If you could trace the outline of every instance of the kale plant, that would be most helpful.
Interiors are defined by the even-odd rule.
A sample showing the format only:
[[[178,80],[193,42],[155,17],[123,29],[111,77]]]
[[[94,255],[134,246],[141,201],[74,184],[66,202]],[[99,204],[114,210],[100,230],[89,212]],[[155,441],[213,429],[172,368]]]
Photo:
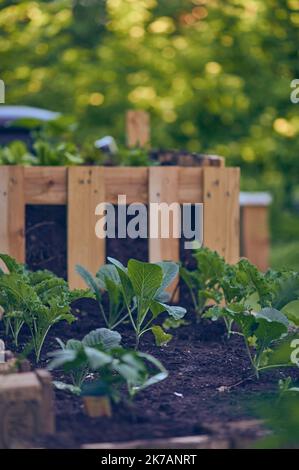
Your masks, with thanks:
[[[47,335],[53,325],[63,320],[72,323],[75,319],[71,312],[71,303],[79,298],[92,296],[89,291],[74,290],[70,291],[67,282],[48,271],[29,272],[24,265],[18,263],[12,258],[4,254],[0,254],[0,259],[5,263],[7,272],[0,270],[0,305],[4,311],[3,319],[7,334],[11,334],[16,345],[18,344],[18,337],[23,325],[27,326],[30,332],[31,338],[31,342],[25,349],[33,349],[35,353],[36,361],[39,361],[42,348]]]
[[[222,300],[222,293],[220,289],[220,283],[224,274],[225,264],[224,260],[217,252],[209,250],[208,248],[200,248],[193,253],[193,257],[196,259],[197,265],[196,269],[191,271],[182,266],[180,269],[180,275],[187,286],[190,292],[191,297],[197,317],[198,322],[200,320],[208,302],[210,301],[218,303]]]

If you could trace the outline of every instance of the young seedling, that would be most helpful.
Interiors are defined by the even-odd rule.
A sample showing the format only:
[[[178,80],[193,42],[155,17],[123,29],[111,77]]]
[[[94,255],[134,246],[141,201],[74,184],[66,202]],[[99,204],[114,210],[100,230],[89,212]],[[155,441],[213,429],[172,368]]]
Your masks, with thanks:
[[[58,381],[53,382],[58,389],[64,390],[68,390],[75,394],[80,394],[82,391],[82,387],[88,375],[92,374],[92,370],[89,368],[90,362],[87,357],[85,362],[81,360],[75,367],[72,361],[76,356],[81,354],[82,352],[88,356],[90,352],[87,348],[95,348],[101,351],[107,351],[119,347],[121,340],[121,335],[117,332],[104,328],[100,328],[90,332],[84,337],[82,341],[71,339],[65,344],[59,339],[56,340],[62,349],[49,354],[53,359],[49,367],[50,370],[58,367],[62,365],[64,366],[64,370],[70,374],[71,384]]]
[[[279,344],[288,333],[289,322],[286,316],[281,312],[275,309],[267,307],[257,312],[244,310],[242,305],[237,306],[236,304],[229,308],[227,307],[213,307],[207,314],[212,320],[216,320],[220,318],[226,318],[228,322],[234,322],[240,330],[233,332],[242,336],[244,340],[245,346],[254,374],[259,378],[260,372],[268,369],[284,367],[291,367],[290,357],[284,362],[280,362],[273,361],[274,357],[270,357],[273,353],[273,347],[277,348]]]
[[[102,317],[107,328],[112,329],[116,328],[120,324],[128,317],[128,315],[123,297],[120,279],[116,267],[110,264],[104,264],[99,270],[94,277],[88,270],[78,264],[76,267],[76,271],[82,278],[93,293],[98,303]],[[107,315],[103,305],[103,293],[107,293],[109,303]]]
[[[172,317],[177,320],[184,317],[186,310],[182,307],[169,305],[164,303],[170,299],[166,289],[178,275],[178,264],[171,262],[164,262],[153,264],[130,259],[126,268],[118,261],[112,258],[107,258],[116,268],[119,275],[124,300],[131,323],[135,333],[136,339],[135,347],[138,348],[141,336],[148,331],[152,331],[158,345],[164,344],[171,339],[171,335],[165,333],[161,326],[154,323],[158,317],[162,312],[166,312]]]
[[[117,332],[102,328],[89,333],[81,342],[73,340],[62,346],[62,349],[50,354],[54,358],[49,366],[50,370],[62,367],[64,371],[71,374],[73,385],[54,382],[61,389],[68,390],[83,396],[87,411],[90,416],[106,416],[111,414],[110,400],[119,401],[122,384],[126,384],[129,396],[133,398],[137,392],[166,378],[168,374],[162,364],[151,355],[125,349],[119,346],[120,336]],[[90,382],[86,381],[87,376],[95,378]]]
[[[190,271],[181,265],[180,270],[180,274],[183,280],[188,287],[198,321],[200,321],[202,316],[209,301],[216,302],[218,305],[221,301],[223,296],[219,286],[221,280],[224,272],[225,264],[224,259],[217,254],[217,252],[212,251],[207,248],[200,248],[193,253],[193,257],[196,259],[197,265],[196,270]]]

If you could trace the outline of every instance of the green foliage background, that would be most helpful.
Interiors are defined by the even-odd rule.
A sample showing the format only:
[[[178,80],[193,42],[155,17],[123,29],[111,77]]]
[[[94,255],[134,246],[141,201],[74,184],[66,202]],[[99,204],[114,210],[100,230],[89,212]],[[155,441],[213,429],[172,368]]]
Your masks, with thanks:
[[[12,1],[1,0],[0,5],[0,76],[6,83],[6,104],[25,104],[47,108],[74,116],[79,124],[75,135],[79,142],[90,140],[108,133],[114,135],[120,142],[124,142],[124,113],[129,108],[140,108],[150,111],[152,118],[152,146],[157,147],[176,147],[198,152],[214,153],[224,155],[230,165],[240,165],[242,169],[242,187],[251,190],[270,189],[275,197],[273,215],[273,237],[277,242],[295,241],[299,232],[298,212],[299,202],[299,105],[290,103],[291,80],[299,77],[299,0],[96,0]]]

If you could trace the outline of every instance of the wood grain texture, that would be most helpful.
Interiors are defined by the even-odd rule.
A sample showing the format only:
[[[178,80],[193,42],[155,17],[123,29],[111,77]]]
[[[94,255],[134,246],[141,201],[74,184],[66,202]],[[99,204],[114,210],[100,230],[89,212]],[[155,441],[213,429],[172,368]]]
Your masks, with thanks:
[[[139,167],[135,168],[129,167],[104,167],[106,201],[117,205],[118,195],[126,195],[128,204],[136,202],[147,204],[148,200],[148,167]]]
[[[129,147],[134,147],[136,146],[145,147],[149,144],[150,140],[150,118],[148,113],[144,111],[140,110],[128,110],[126,117],[126,123],[127,143]]]
[[[230,263],[234,263],[238,261],[239,257],[240,229],[239,189],[239,183],[240,173],[238,168],[203,168],[203,180],[204,192],[203,196],[204,208],[204,245],[216,251]]]
[[[2,253],[6,253],[14,257],[20,262],[25,262],[25,213],[24,190],[24,186],[23,167],[19,166],[1,166],[0,169],[0,250]]]
[[[65,167],[29,167],[24,169],[25,200],[26,204],[40,205],[65,205],[67,202],[67,173],[68,169]],[[117,198],[119,194],[126,194],[128,204],[138,201],[147,205],[148,199],[148,167],[104,167],[106,201],[117,205]],[[203,202],[202,168],[192,167],[179,167],[179,180],[178,199],[180,203]]]
[[[201,203],[203,200],[203,169],[195,167],[179,167],[178,197],[180,204],[187,203]]]
[[[264,206],[244,206],[241,211],[242,217],[241,216],[242,226],[241,230],[242,236],[242,245],[241,243],[242,256],[246,257],[262,271],[266,271],[269,266],[270,242],[268,215],[268,207]]]
[[[169,204],[178,202],[179,167],[151,167],[149,170],[149,203],[165,203]],[[179,238],[174,237],[175,230],[180,230],[180,214],[176,217],[171,216],[169,222],[169,236],[166,238],[162,238],[160,233],[162,216],[158,222],[158,232],[159,238],[153,238],[149,236],[149,262],[168,261],[179,261]],[[177,278],[168,289],[172,293],[176,292],[175,299],[178,297],[178,292],[177,288],[178,280]],[[155,221],[151,217],[151,211],[150,213],[149,221],[150,231]],[[166,222],[166,217],[163,217],[163,222]]]
[[[24,168],[25,186],[25,200],[27,204],[40,205],[38,204],[57,205],[62,205],[67,203],[67,167],[29,167]]]
[[[94,275],[101,265],[105,263],[105,239],[96,238],[95,227],[97,219],[95,213],[96,206],[100,203],[105,202],[104,167],[70,167],[68,170],[68,235],[67,239],[68,267],[68,280],[71,288],[83,288],[87,286],[75,270],[76,263],[82,265]]]
[[[46,370],[40,371],[24,373],[16,373],[4,375],[0,375],[0,449],[15,448],[22,446],[23,442],[29,444],[32,439],[45,434],[53,434],[55,430],[54,408],[53,397],[52,382],[50,374]]]

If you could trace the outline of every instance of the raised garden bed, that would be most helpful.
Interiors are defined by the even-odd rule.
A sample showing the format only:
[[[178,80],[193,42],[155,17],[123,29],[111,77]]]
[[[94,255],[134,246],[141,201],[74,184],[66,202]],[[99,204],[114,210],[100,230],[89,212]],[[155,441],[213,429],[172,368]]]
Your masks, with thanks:
[[[251,420],[255,415],[254,404],[265,394],[275,396],[279,379],[284,392],[290,393],[291,378],[297,379],[298,374],[290,355],[299,322],[295,309],[282,310],[298,298],[298,273],[262,273],[245,260],[239,261],[239,168],[225,168],[223,159],[190,156],[166,152],[155,157],[161,166],[135,167],[87,166],[49,167],[0,166],[0,206],[2,213],[0,228],[0,250],[29,265],[30,271],[8,256],[0,255],[7,269],[0,272],[0,296],[3,309],[0,336],[4,336],[8,348],[27,357],[34,368],[50,368],[55,384],[55,410],[56,432],[44,437],[45,429],[36,427],[29,439],[2,440],[4,447],[88,448],[161,447],[227,448],[248,446],[266,433],[261,421]],[[203,240],[205,246],[214,250],[202,249],[193,253],[184,249],[179,238],[150,238],[146,240],[103,240],[95,236],[95,207],[100,203],[118,204],[118,195],[126,195],[126,203],[204,203]],[[70,291],[66,282],[49,272],[34,272],[40,269],[50,269],[68,280],[71,288],[89,288],[85,292]],[[173,287],[180,275],[180,307]],[[283,365],[275,354],[282,354],[279,348],[286,337]],[[137,133],[144,144],[148,139],[142,125]],[[141,122],[132,120],[133,127]],[[110,264],[105,266],[106,254]]]
[[[13,256],[21,262],[25,262],[25,205],[67,205],[67,241],[68,279],[71,287],[82,287],[82,282],[73,269],[77,263],[82,264],[93,272],[106,260],[105,240],[97,238],[95,234],[95,225],[97,218],[94,212],[97,205],[102,202],[117,204],[119,194],[125,194],[127,204],[138,202],[146,204],[154,202],[204,203],[204,245],[216,250],[230,262],[235,262],[239,255],[239,168],[213,167],[157,167],[141,168],[101,167],[36,167],[0,166],[0,200],[2,216],[0,226],[0,250]],[[154,262],[164,259],[179,261],[179,238],[169,239],[149,239],[149,260]]]

